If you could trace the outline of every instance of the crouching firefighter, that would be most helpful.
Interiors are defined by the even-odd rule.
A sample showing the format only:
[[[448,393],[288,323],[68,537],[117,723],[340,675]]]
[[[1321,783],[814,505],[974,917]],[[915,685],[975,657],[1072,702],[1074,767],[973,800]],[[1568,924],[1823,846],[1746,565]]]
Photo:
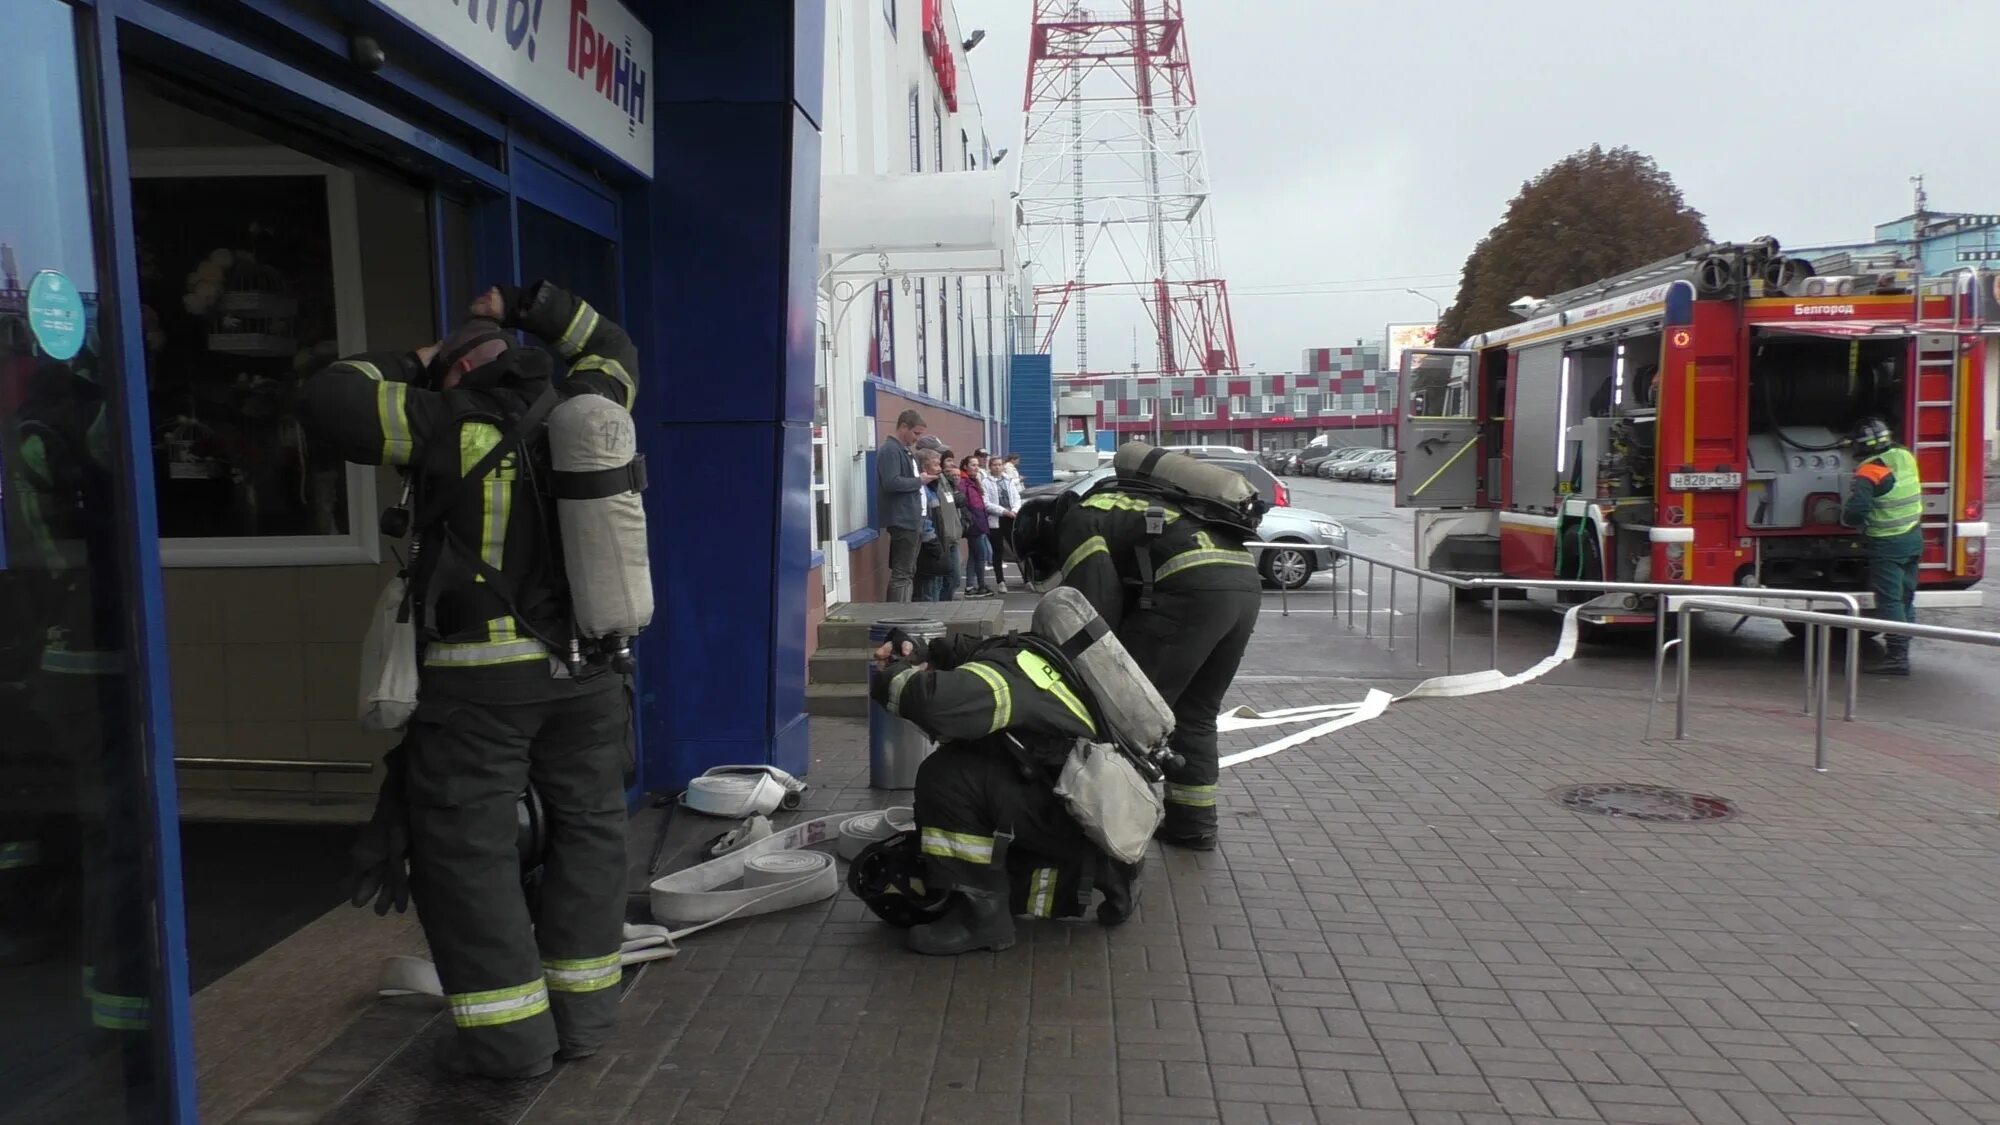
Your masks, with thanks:
[[[1007,949],[1014,942],[1014,914],[1062,918],[1083,916],[1096,889],[1105,893],[1095,918],[1108,927],[1124,922],[1136,907],[1139,871],[1150,836],[1163,814],[1156,789],[1170,719],[1165,706],[1083,598],[1072,595],[1072,601],[1038,609],[1034,632],[990,638],[946,637],[920,647],[896,630],[874,655],[881,668],[870,691],[887,710],[914,723],[942,745],[921,764],[915,783],[915,833],[872,845],[850,869],[850,885],[882,918],[909,928],[909,948],[932,956]]]
[[[1261,604],[1261,579],[1256,562],[1243,544],[1253,539],[1267,506],[1244,476],[1136,441],[1122,446],[1114,460],[1115,475],[1079,499],[1072,494],[1025,510],[1015,523],[1016,551],[1040,588],[1059,583],[1085,595],[1174,712],[1172,748],[1182,763],[1167,771],[1166,814],[1159,838],[1175,846],[1211,851],[1217,845],[1218,713],[1253,633]]]
[[[545,281],[523,289],[495,287],[474,301],[469,319],[438,343],[410,353],[363,355],[340,360],[310,380],[304,392],[313,434],[347,460],[405,469],[405,503],[384,514],[385,535],[411,534],[406,611],[417,625],[421,669],[415,708],[370,832],[380,836],[378,865],[399,866],[397,828],[407,829],[409,884],[457,1030],[438,1060],[453,1072],[499,1078],[530,1077],[600,1049],[615,1019],[625,890],[626,778],[630,765],[629,639],[652,615],[638,491],[644,484],[629,415],[636,391],[637,355],[626,333],[586,303]],[[530,783],[543,806],[547,835],[536,910],[522,888],[518,816]],[[515,346],[515,327],[540,339],[544,346]],[[407,822],[397,819],[395,802],[407,802]]]

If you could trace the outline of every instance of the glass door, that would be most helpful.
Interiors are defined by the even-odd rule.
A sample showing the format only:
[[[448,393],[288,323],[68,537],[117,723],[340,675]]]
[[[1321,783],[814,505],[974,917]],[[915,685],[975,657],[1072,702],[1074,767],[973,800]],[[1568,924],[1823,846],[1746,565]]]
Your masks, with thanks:
[[[170,1120],[169,1003],[159,952],[162,931],[177,930],[178,900],[164,902],[143,680],[136,634],[141,587],[127,386],[132,380],[118,353],[109,271],[93,212],[101,201],[86,151],[94,131],[85,113],[76,11],[58,0],[13,0],[0,54],[0,175],[0,731],[0,972],[0,1113],[48,1123]]]

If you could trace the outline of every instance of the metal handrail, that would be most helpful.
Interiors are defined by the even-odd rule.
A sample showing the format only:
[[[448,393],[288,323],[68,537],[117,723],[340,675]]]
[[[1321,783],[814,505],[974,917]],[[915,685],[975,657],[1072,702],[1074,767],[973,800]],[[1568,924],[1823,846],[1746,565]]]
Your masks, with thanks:
[[[2000,632],[1868,619],[1864,627],[1852,616],[1747,604],[1726,598],[1685,597],[1675,599],[1674,612],[1679,615],[1681,645],[1677,657],[1676,741],[1685,737],[1687,690],[1691,667],[1691,648],[1687,643],[1693,612],[1722,612],[1803,624],[1809,629],[1809,638],[1816,641],[1819,668],[1824,669],[1830,656],[1830,637],[1836,627],[1849,631],[1849,669],[1853,669],[1861,630],[1889,635],[2000,647]],[[1823,673],[1818,679],[1814,759],[1814,770],[1825,773],[1826,678]],[[1850,697],[1849,720],[1853,717]]]

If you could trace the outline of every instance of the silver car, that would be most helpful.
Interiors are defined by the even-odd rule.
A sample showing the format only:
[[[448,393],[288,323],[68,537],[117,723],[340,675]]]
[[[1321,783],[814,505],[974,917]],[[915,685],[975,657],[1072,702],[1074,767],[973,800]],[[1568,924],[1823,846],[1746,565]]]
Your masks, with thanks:
[[[1260,541],[1276,546],[1254,549],[1266,584],[1294,591],[1306,585],[1314,573],[1345,562],[1348,532],[1342,524],[1324,513],[1287,506],[1272,506],[1266,513],[1258,529]],[[1060,491],[1086,492],[1114,473],[1108,465],[1063,484],[1060,490],[1045,486],[1030,491],[1024,502]],[[1224,467],[1233,467],[1233,462],[1218,462]]]

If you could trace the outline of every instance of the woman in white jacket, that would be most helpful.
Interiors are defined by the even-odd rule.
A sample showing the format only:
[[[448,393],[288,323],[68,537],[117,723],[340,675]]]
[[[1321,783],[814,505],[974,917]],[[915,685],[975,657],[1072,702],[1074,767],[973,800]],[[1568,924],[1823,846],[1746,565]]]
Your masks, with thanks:
[[[988,469],[982,481],[992,530],[990,551],[997,589],[1004,592],[1007,588],[1003,564],[1004,558],[1010,549],[1014,519],[1022,503],[1018,472],[1009,458],[987,458]]]

